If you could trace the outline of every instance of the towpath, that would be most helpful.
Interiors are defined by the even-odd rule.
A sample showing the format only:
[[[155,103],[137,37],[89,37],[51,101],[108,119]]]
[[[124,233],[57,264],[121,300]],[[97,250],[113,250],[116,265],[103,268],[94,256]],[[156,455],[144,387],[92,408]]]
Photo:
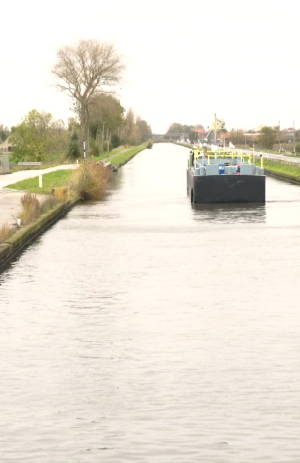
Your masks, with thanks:
[[[12,226],[16,224],[16,217],[20,210],[20,198],[24,195],[24,191],[8,189],[7,185],[13,184],[17,182],[43,174],[58,170],[71,169],[76,168],[78,164],[71,164],[67,165],[62,165],[44,169],[34,170],[22,170],[9,174],[4,175],[0,175],[0,227],[5,224]]]
[[[284,161],[300,165],[300,158],[298,157],[282,155],[278,154],[274,154],[256,151],[254,151],[254,154],[256,157],[261,155],[262,153],[263,158],[266,159],[277,160]],[[252,154],[253,150],[235,149],[236,152],[242,152],[248,154]]]
[[[22,180],[38,176],[38,175],[47,173],[58,170],[67,169],[72,169],[78,167],[78,164],[70,164],[66,165],[62,165],[44,169],[22,170],[10,174],[0,175],[0,229],[3,224],[5,224],[12,226],[16,224],[16,217],[20,210],[20,198],[24,195],[24,191],[8,189],[7,185],[13,184]],[[108,161],[112,158],[120,154],[129,150],[131,148],[126,148],[121,151],[113,155],[108,156],[107,159],[103,159],[103,162]]]

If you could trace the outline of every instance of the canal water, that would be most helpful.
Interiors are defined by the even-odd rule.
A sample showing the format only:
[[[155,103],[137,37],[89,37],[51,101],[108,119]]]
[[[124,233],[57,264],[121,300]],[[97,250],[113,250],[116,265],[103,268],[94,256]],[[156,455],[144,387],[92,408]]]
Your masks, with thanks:
[[[265,205],[192,206],[186,194],[186,148],[158,143],[153,149],[141,152],[116,174],[106,201],[78,206],[27,249],[0,277],[0,310],[1,386],[0,403],[0,461],[4,463],[79,463],[120,462],[199,463],[300,462],[300,315],[299,311],[300,239],[300,187],[267,177],[267,201]]]

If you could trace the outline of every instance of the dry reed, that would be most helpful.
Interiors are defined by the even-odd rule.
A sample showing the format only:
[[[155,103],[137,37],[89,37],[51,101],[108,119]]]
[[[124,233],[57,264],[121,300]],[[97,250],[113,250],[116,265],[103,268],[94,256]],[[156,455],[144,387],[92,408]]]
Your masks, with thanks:
[[[0,227],[0,243],[2,243],[10,233],[11,232],[11,228],[7,222]]]
[[[67,201],[68,197],[68,189],[66,186],[63,186],[55,188],[54,193],[55,198],[60,202],[64,202]]]
[[[76,169],[72,175],[70,182],[70,186],[71,190],[75,196],[84,200],[94,200],[101,199],[105,195],[107,184],[111,177],[111,171],[107,168],[104,167],[103,163],[99,163],[90,161],[86,161]]]
[[[58,202],[57,198],[51,195],[44,199],[42,203],[41,204],[41,214],[44,213],[45,213],[52,209],[56,206]]]
[[[23,225],[25,225],[29,223],[38,217],[41,213],[41,204],[34,194],[29,193],[31,192],[26,192],[20,201],[21,203],[22,209],[18,216],[21,220]]]

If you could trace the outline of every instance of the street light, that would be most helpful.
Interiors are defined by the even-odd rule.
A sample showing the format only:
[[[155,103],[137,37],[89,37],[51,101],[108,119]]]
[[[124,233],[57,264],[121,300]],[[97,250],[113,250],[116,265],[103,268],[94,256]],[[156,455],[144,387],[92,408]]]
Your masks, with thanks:
[[[280,132],[280,121],[278,121],[279,127],[279,136],[278,134],[279,138],[279,152],[281,152],[281,147]]]

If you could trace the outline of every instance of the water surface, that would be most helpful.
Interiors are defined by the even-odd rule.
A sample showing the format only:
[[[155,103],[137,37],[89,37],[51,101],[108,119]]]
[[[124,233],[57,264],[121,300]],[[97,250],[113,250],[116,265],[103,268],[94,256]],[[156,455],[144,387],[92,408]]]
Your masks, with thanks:
[[[118,172],[106,201],[78,206],[28,248],[0,278],[1,417],[0,424],[1,462],[81,463],[116,462],[191,462],[220,463],[245,462],[300,462],[300,381],[299,299],[300,187],[267,178],[267,201],[265,205],[192,206],[186,194],[186,148],[158,143],[153,149],[143,151]]]

